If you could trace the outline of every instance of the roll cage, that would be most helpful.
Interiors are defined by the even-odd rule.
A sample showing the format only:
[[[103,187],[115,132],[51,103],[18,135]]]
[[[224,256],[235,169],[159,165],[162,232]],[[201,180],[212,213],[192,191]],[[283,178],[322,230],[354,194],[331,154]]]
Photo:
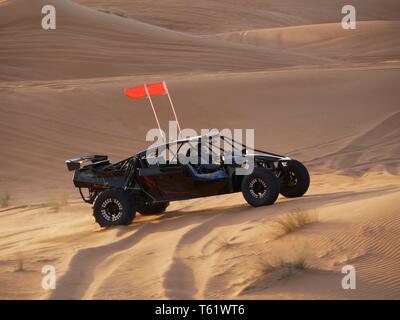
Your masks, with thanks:
[[[140,152],[135,156],[144,159],[158,157],[163,152],[170,152],[171,150],[175,151],[171,160],[164,164],[170,164],[175,160],[179,163],[179,155],[186,144],[190,146],[188,150],[195,151],[198,155],[202,146],[208,147],[209,154],[216,156],[215,151],[218,151],[220,155],[225,157],[226,155],[247,156],[255,155],[255,151],[259,156],[263,156],[269,158],[269,161],[291,160],[285,156],[257,149],[248,148],[250,147],[229,137],[221,135],[218,133],[212,133],[207,135],[192,137],[186,139],[176,140],[163,144],[148,148],[145,150]],[[217,145],[213,142],[215,138],[221,139]],[[226,150],[225,146],[229,146],[229,150]],[[187,156],[186,151],[183,155]]]

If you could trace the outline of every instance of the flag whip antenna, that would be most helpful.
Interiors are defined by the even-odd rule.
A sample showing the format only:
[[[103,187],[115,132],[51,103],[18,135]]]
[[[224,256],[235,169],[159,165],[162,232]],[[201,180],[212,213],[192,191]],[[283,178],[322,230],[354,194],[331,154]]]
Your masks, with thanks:
[[[178,137],[181,132],[181,129],[177,116],[174,106],[174,105],[171,98],[169,91],[166,85],[165,81],[163,81],[164,88],[166,92],[172,109],[175,119],[176,120],[179,132]]]
[[[148,97],[149,101],[155,117],[159,130],[161,135],[164,140],[165,141],[166,141],[165,137],[161,128],[159,120],[153,104],[152,100],[148,91],[147,85],[145,83],[144,85],[145,89],[147,97]]]

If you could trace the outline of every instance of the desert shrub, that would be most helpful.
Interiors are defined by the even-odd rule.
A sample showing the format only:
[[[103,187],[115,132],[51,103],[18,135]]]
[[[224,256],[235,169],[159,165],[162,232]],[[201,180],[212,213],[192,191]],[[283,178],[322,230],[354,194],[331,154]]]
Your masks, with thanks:
[[[127,12],[119,8],[115,7],[98,7],[97,10],[104,13],[111,14],[121,17],[125,17],[124,18],[128,17],[128,16]]]
[[[5,192],[0,192],[0,207],[3,208],[8,207],[10,198],[9,194]]]
[[[295,231],[309,224],[318,222],[318,216],[317,212],[313,212],[305,211],[300,209],[296,209],[290,213],[286,214],[279,218],[274,221],[277,226],[279,230],[281,235],[285,235]]]
[[[19,251],[16,255],[16,262],[15,271],[19,272],[24,270],[24,258],[22,253],[20,252]]]
[[[60,197],[60,205],[63,207],[68,205],[69,198],[69,194],[67,193],[63,193]]]
[[[303,270],[308,268],[309,266],[307,262],[307,259],[305,255],[299,255],[299,256],[293,259],[281,259],[283,258],[276,259],[272,259],[270,258],[262,261],[261,264],[261,272],[264,274],[268,274],[275,271],[282,270],[290,274],[296,270]]]

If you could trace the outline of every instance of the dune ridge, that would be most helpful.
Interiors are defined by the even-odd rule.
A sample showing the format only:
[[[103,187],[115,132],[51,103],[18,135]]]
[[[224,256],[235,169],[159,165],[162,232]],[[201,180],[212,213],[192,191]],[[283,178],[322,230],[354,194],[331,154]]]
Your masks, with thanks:
[[[241,31],[252,29],[271,28],[340,22],[342,17],[341,10],[343,6],[350,4],[344,0],[301,0],[297,1],[291,0],[272,1],[258,0],[222,0],[218,1],[206,0],[201,1],[191,0],[176,0],[151,3],[145,0],[120,0],[115,5],[106,0],[76,0],[76,2],[96,8],[104,8],[115,7],[126,13],[128,17],[170,29],[197,34],[212,34],[224,32]],[[357,10],[357,21],[383,20],[388,21],[398,21],[400,17],[400,4],[395,0],[355,0],[351,3]]]
[[[13,0],[3,5],[0,14],[0,20],[2,49],[0,53],[0,80],[40,80],[86,78],[140,74],[145,75],[190,72],[257,70],[268,68],[276,68],[301,64],[316,64],[321,59],[290,53],[277,52],[266,49],[257,49],[244,45],[221,42],[199,38],[180,32],[168,30],[145,23],[108,14],[76,4],[68,0],[62,1],[56,0],[52,2],[57,8],[57,30],[45,31],[41,28],[41,7],[48,2],[43,0],[37,1]]]
[[[347,145],[340,150],[334,153],[326,155],[321,158],[316,158],[311,161],[315,163],[326,160],[332,168],[336,170],[354,174],[362,174],[367,168],[371,169],[375,167],[379,170],[379,168],[384,168],[390,173],[395,175],[399,174],[400,147],[399,143],[400,139],[400,132],[399,128],[400,118],[400,112],[396,112],[366,132],[357,137]]]
[[[357,21],[357,29],[352,32],[342,29],[341,23],[317,24],[266,29],[250,30],[219,34],[213,37],[239,43],[246,44],[273,49],[290,50],[307,54],[311,53],[316,56],[344,61],[386,61],[399,60],[400,56],[400,44],[398,36],[400,28],[400,21]]]

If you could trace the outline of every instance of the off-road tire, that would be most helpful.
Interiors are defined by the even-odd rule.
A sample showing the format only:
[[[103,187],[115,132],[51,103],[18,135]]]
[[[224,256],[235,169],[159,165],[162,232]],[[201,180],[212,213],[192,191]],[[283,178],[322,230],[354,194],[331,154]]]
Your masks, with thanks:
[[[133,220],[136,214],[133,197],[126,191],[119,189],[109,189],[100,193],[96,199],[93,208],[93,214],[97,223],[102,227],[107,227],[119,225],[129,225]]]
[[[307,168],[300,162],[296,160],[291,160],[287,162],[286,175],[282,177],[280,187],[280,193],[284,196],[288,198],[300,197],[306,193],[309,187],[310,183],[310,177]],[[286,176],[291,174],[291,177]]]
[[[142,215],[159,215],[164,213],[169,205],[169,202],[164,202],[162,203],[158,203],[150,205],[143,205],[139,207],[136,208],[137,212],[138,212]]]
[[[242,193],[245,199],[251,206],[255,207],[273,204],[276,200],[279,195],[279,182],[274,171],[259,167],[255,167],[252,173],[244,177],[241,186]]]

